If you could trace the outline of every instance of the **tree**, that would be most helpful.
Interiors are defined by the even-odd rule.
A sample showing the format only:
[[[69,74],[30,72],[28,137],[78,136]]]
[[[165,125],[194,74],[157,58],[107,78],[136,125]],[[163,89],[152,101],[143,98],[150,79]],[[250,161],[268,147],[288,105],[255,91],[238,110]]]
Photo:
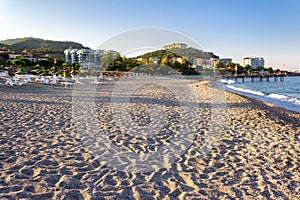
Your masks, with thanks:
[[[257,67],[257,71],[261,71],[265,69],[263,68],[265,67],[259,66]]]
[[[111,53],[112,52],[106,51],[103,56],[101,62],[103,68],[105,69],[112,63],[114,59]]]
[[[105,67],[106,72],[107,71],[125,71],[129,70],[127,68],[128,65],[127,60],[125,56],[121,57],[120,53],[118,52],[117,52],[113,55],[113,59],[111,63],[105,63],[109,65]],[[107,60],[104,61],[106,62],[110,59],[108,54],[107,56]]]
[[[237,71],[238,74],[243,73],[245,70],[245,68],[238,63],[236,63]]]
[[[252,68],[248,63],[245,67],[245,69],[248,74],[252,72]]]
[[[116,52],[113,56],[113,61],[122,61],[122,58],[119,52]]]
[[[53,65],[53,63],[51,61],[47,60],[41,60],[36,63],[38,64],[43,67],[44,67],[45,70],[50,69]]]
[[[62,67],[62,63],[63,65],[64,61],[60,59],[57,59],[55,65],[57,70],[60,70]]]
[[[189,64],[188,60],[186,56],[183,56],[181,60],[181,65],[186,68],[187,68],[190,66],[190,62]]]
[[[127,60],[127,69],[131,69],[137,66],[138,66],[138,62],[137,64],[136,59],[130,58],[128,59]]]
[[[181,61],[181,65],[180,70],[177,71],[179,71],[186,75],[198,74],[197,73],[195,70],[195,69],[190,67],[191,65],[188,61],[186,56],[183,56]]]
[[[169,66],[170,64],[170,62],[167,56],[166,56],[162,59],[161,63],[162,65],[166,65]]]
[[[2,70],[4,66],[8,66],[8,64],[7,60],[9,57],[9,55],[4,53],[0,53],[0,72]]]
[[[179,63],[176,59],[176,61],[174,61],[173,65],[176,71],[180,71],[181,70],[181,66],[180,61]]]
[[[149,65],[150,64],[153,64],[153,58],[151,56],[148,60]]]
[[[12,60],[12,64],[17,68],[17,71],[23,72],[26,65],[26,62],[24,57],[22,55],[21,57],[16,59]]]
[[[235,69],[236,64],[232,62],[228,62],[226,65],[226,70],[232,71],[236,70]]]
[[[125,55],[124,57],[123,55],[122,60],[124,63],[128,63],[128,60]]]
[[[274,71],[272,67],[268,67],[267,69],[266,67],[266,71],[268,71],[270,73],[274,73]]]
[[[218,69],[223,68],[224,68],[224,64],[222,62],[218,61],[216,64],[216,66]]]
[[[252,72],[252,68],[248,63],[245,67],[245,70],[251,70]]]
[[[6,53],[0,53],[0,59],[1,57],[5,60],[8,60],[9,59],[9,55]]]
[[[104,69],[107,71],[127,71],[127,67],[125,63],[121,60],[123,59],[119,60],[114,60],[109,66]]]

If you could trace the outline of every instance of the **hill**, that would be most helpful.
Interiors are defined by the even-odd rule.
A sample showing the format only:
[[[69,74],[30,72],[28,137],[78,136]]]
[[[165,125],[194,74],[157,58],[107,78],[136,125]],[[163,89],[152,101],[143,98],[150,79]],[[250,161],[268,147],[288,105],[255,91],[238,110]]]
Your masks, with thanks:
[[[171,58],[174,57],[186,57],[186,58],[190,63],[195,58],[204,58],[208,59],[213,58],[219,58],[218,56],[210,52],[206,52],[195,48],[189,47],[190,48],[182,49],[178,48],[174,48],[167,50],[159,50],[151,52],[139,56],[136,58],[145,58],[156,57],[159,59],[157,60],[161,60],[165,57]]]
[[[62,59],[64,58],[64,53],[63,55],[64,50],[72,46],[72,48],[85,48],[82,44],[74,42],[68,41],[56,41],[40,39],[41,38],[24,37],[26,38],[22,38],[10,39],[0,41],[0,47],[5,46],[16,52],[21,52],[25,50],[30,53],[38,55],[44,55],[48,54],[50,56],[56,57]]]

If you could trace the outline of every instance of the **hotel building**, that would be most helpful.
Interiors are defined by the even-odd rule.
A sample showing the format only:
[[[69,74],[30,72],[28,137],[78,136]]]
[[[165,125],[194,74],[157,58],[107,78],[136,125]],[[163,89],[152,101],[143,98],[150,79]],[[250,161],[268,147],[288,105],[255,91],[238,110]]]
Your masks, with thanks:
[[[265,66],[265,62],[264,58],[260,57],[251,56],[243,58],[244,62],[244,66],[250,65],[252,68],[252,69],[256,70],[259,67],[263,67]]]
[[[101,62],[101,58],[104,54],[105,51],[103,50],[95,50],[87,48],[83,49],[73,49],[70,47],[64,51],[65,57],[65,61],[70,64],[77,63],[81,64],[84,63],[93,63],[97,64]]]

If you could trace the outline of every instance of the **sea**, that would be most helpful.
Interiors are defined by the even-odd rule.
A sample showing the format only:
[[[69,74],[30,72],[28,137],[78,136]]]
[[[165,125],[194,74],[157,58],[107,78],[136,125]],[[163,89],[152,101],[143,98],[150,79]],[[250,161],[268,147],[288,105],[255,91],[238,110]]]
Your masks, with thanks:
[[[240,78],[237,82],[231,80],[221,80],[218,84],[218,86],[224,88],[225,90],[256,98],[264,101],[272,103],[276,105],[295,112],[300,113],[300,76],[285,76],[283,82],[280,81],[279,76],[275,82],[274,79],[270,77],[269,83],[264,78],[261,82],[258,77],[252,83],[251,78],[245,78],[244,84]]]

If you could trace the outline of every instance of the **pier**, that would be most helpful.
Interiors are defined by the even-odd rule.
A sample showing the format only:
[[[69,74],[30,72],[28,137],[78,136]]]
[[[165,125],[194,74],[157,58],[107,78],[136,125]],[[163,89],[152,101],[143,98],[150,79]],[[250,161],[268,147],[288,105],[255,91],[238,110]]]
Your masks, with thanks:
[[[257,80],[261,82],[265,79],[268,83],[270,80],[274,80],[275,82],[280,81],[280,82],[284,82],[284,76],[285,78],[286,74],[262,74],[255,73],[251,74],[243,74],[227,75],[223,75],[222,78],[226,78],[227,80],[232,79],[234,79],[236,83],[237,82],[245,82],[245,78],[250,78],[252,83],[253,82],[256,80]]]

